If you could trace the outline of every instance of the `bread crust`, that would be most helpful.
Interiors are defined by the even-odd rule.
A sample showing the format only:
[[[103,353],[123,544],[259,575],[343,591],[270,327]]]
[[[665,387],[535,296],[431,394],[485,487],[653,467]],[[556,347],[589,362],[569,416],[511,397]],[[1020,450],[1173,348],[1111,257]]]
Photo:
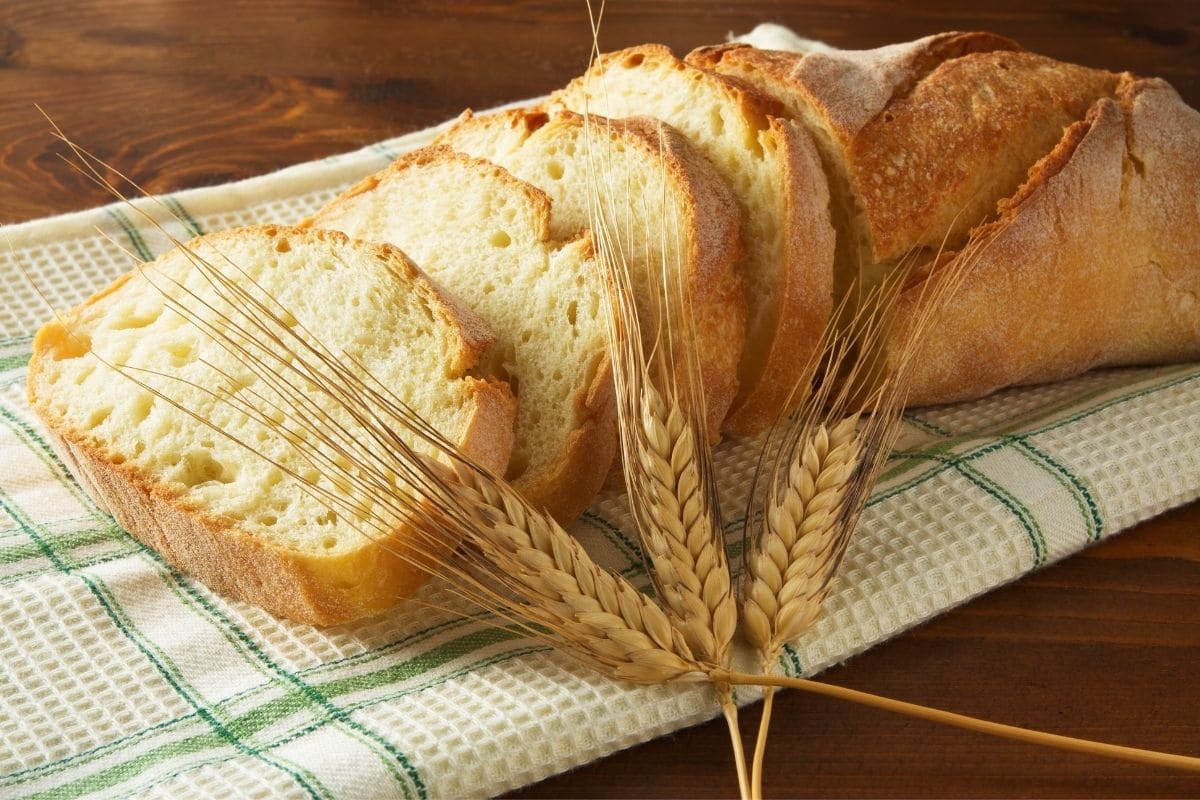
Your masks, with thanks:
[[[572,521],[585,509],[601,488],[616,451],[617,441],[611,363],[605,353],[595,364],[588,385],[577,387],[571,403],[576,424],[558,453],[545,459],[545,467],[539,470],[527,470],[511,478],[512,485],[536,508],[544,509],[563,525]],[[594,255],[590,233],[566,243],[553,241],[550,230],[551,201],[545,193],[491,162],[467,156],[442,145],[433,145],[402,156],[383,170],[360,181],[312,217],[299,224],[305,229],[316,229],[360,198],[406,170],[423,167],[437,168],[444,164],[465,164],[480,174],[501,182],[524,198],[534,209],[535,236],[549,249],[577,248],[579,260],[590,263]]]
[[[1123,78],[1115,100],[1097,100],[1084,119],[1069,127],[1056,147],[1031,168],[1026,183],[999,207],[1000,217],[974,232],[970,245],[955,257],[973,262],[948,311],[940,315],[916,358],[910,402],[915,405],[950,402],[982,396],[1001,387],[1061,379],[1095,367],[1200,359],[1200,203],[1200,114],[1186,106],[1164,81]],[[922,285],[908,287],[898,303],[888,360],[895,367],[902,342],[922,312]],[[945,280],[950,263],[933,267],[927,280]]]
[[[93,499],[136,539],[160,553],[170,564],[223,595],[258,605],[274,615],[313,625],[333,625],[376,614],[414,592],[429,576],[428,570],[453,549],[453,543],[414,542],[411,530],[399,528],[387,537],[363,540],[361,546],[332,555],[306,553],[274,543],[188,501],[180,489],[115,458],[103,442],[63,420],[39,390],[43,363],[70,333],[71,323],[83,310],[118,291],[137,273],[134,269],[69,312],[64,319],[44,326],[35,337],[27,385],[29,404],[46,425],[49,440]],[[515,403],[507,386],[497,381],[467,377],[467,389],[471,408],[458,443],[460,450],[492,471],[503,471],[511,446]],[[396,249],[386,245],[359,243],[418,289],[458,333],[459,347],[450,357],[452,373],[460,376],[477,361],[492,339],[480,319],[462,310]],[[341,246],[350,240],[333,231],[308,231],[280,226],[257,226],[209,235],[205,240],[219,249],[221,241],[247,235],[307,237]],[[359,581],[347,585],[345,575],[358,575]]]
[[[1028,166],[1055,145],[1064,126],[1081,118],[1096,99],[1111,94],[1118,78],[1116,74],[1069,64],[1019,50],[1015,42],[986,33],[949,33],[875,50],[801,54],[763,51],[737,46],[701,49],[688,57],[721,72],[743,77],[781,100],[792,118],[805,121],[827,143],[826,164],[844,180],[854,205],[846,234],[861,240],[863,257],[874,263],[895,261],[919,247],[962,246],[969,230],[992,211],[998,198],[1009,196],[1024,179]]]
[[[1059,62],[1023,51],[1014,42],[988,34],[949,33],[876,50],[801,54],[761,51],[741,46],[701,48],[688,60],[741,78],[774,95],[818,137],[839,212],[838,268],[843,292],[861,264],[875,265],[867,283],[905,257],[929,260],[944,247],[949,251],[919,271],[941,281],[951,261],[975,263],[949,309],[941,315],[918,356],[911,402],[925,404],[974,398],[1004,386],[1058,379],[1098,366],[1196,358],[1196,171],[1200,164],[1194,115],[1164,84]],[[923,310],[924,279],[907,289],[898,305],[887,359],[895,366],[903,339]],[[1164,165],[1156,173],[1139,167],[1148,160]]]
[[[743,360],[751,359],[749,370],[743,372],[751,388],[743,393],[725,421],[725,429],[737,435],[754,436],[769,427],[805,396],[809,388],[797,385],[815,351],[831,315],[833,303],[833,265],[836,235],[830,219],[830,195],[820,159],[810,137],[795,123],[778,117],[769,117],[769,136],[781,155],[780,191],[785,201],[782,221],[783,245],[782,263],[770,327],[774,330],[765,353],[744,355]]]

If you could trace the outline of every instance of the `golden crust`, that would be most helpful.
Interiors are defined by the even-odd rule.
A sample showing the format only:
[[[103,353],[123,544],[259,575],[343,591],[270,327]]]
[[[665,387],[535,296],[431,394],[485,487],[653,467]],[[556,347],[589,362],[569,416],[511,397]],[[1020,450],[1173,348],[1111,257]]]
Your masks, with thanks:
[[[964,259],[973,247],[981,248],[948,311],[940,316],[917,357],[911,404],[944,403],[981,396],[1005,386],[1056,380],[1099,366],[1156,363],[1200,358],[1200,236],[1195,223],[1200,217],[1200,114],[1186,106],[1164,82],[1123,79],[1117,101],[1103,99],[1094,104],[1085,119],[1068,128],[1057,146],[1030,170],[1027,182],[1000,209],[1000,218],[974,232],[971,245],[957,256]],[[889,360],[895,365],[900,343],[921,311],[921,285],[907,289],[897,308]],[[945,263],[932,271],[934,281],[947,274]]]
[[[871,51],[798,54],[761,51],[741,46],[706,47],[688,56],[690,61],[740,78],[775,96],[817,136],[839,210],[838,269],[856,271],[856,263],[888,265],[907,255],[951,248],[931,273],[938,281],[954,256],[976,262],[951,307],[941,316],[920,355],[912,403],[946,402],[978,396],[1007,385],[1057,379],[1100,365],[1144,363],[1196,357],[1197,195],[1199,160],[1195,116],[1164,84],[1067,64],[1021,51],[1015,43],[989,34],[951,33]],[[895,363],[899,341],[920,313],[921,285],[910,287],[900,301],[889,358]]]
[[[1022,52],[976,53],[942,63],[902,97],[894,99],[883,113],[868,123],[847,143],[846,154],[854,189],[864,211],[875,261],[891,261],[920,246],[938,247],[944,240],[958,246],[972,226],[993,212],[997,198],[1009,196],[1023,181],[1030,164],[1055,146],[1065,126],[1081,118],[1096,99],[1110,94],[1118,76]]]
[[[412,542],[412,531],[398,530],[385,539],[363,539],[360,546],[332,556],[303,552],[273,543],[187,501],[178,490],[118,459],[92,435],[77,430],[58,415],[39,391],[43,360],[70,338],[69,325],[85,309],[121,289],[135,273],[130,271],[68,313],[64,320],[48,323],[35,337],[27,384],[30,405],[47,426],[49,439],[89,494],[138,540],[159,552],[171,564],[221,594],[258,605],[274,615],[313,625],[331,625],[375,614],[413,593],[429,576],[417,563],[432,566],[453,547]],[[506,385],[493,381],[467,378],[471,411],[458,443],[460,449],[491,471],[503,471],[511,446],[515,404]],[[356,244],[369,249],[398,275],[402,275],[439,308],[443,321],[459,332],[459,348],[449,357],[456,375],[473,366],[492,338],[477,318],[439,300],[445,295],[392,246]],[[216,242],[251,234],[297,236],[340,244],[350,241],[340,233],[273,226],[260,226],[210,235],[205,241]]]
[[[863,240],[873,262],[891,262],[919,247],[960,246],[971,228],[992,211],[998,198],[1010,195],[1023,180],[1028,166],[1054,146],[1065,126],[1081,118],[1096,99],[1111,94],[1118,78],[1115,74],[1064,63],[1022,51],[1012,41],[986,33],[949,33],[876,50],[802,54],[761,51],[743,47],[702,48],[688,57],[723,73],[739,76],[779,98],[793,118],[803,121],[827,142],[827,160],[835,161],[861,215],[861,229],[846,232]]]

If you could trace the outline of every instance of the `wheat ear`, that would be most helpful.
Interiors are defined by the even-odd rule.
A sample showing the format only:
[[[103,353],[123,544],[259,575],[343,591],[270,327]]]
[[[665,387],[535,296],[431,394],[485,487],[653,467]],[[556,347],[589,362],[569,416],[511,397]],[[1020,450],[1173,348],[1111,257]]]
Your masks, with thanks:
[[[746,519],[762,518],[762,530],[750,549],[742,610],[747,634],[758,650],[763,674],[770,674],[784,644],[805,632],[817,620],[865,504],[899,434],[914,359],[932,325],[991,238],[977,242],[935,280],[920,283],[921,314],[899,344],[899,355],[890,368],[885,363],[885,346],[891,336],[890,314],[902,292],[911,286],[913,262],[902,263],[888,278],[860,296],[858,309],[851,315],[839,307],[822,339],[812,373],[818,378],[784,433],[768,479],[765,503],[753,489]],[[767,686],[752,770],[752,796],[761,797],[762,762],[775,691]]]
[[[836,532],[846,497],[848,480],[858,461],[860,446],[856,432],[857,416],[848,416],[832,428],[821,422],[802,445],[802,456],[793,460],[783,487],[768,509],[762,538],[748,561],[746,595],[742,607],[746,636],[762,655],[765,669],[772,662],[784,644],[800,635],[814,622],[830,585],[825,568],[837,539]]]
[[[737,626],[737,609],[724,544],[723,529],[707,429],[702,380],[696,354],[690,299],[673,256],[683,252],[674,198],[663,195],[661,213],[653,215],[639,186],[614,186],[614,171],[592,147],[594,125],[613,125],[584,114],[584,130],[588,151],[590,220],[608,293],[608,327],[616,393],[623,469],[632,512],[643,552],[660,601],[698,659],[728,666],[732,639]],[[749,788],[731,687],[719,682],[715,687],[730,733],[742,796]],[[658,274],[634,276],[627,254],[639,243],[658,240],[661,246]],[[634,298],[633,282],[639,278],[649,284],[650,307],[641,316]],[[593,58],[600,62],[596,20],[593,25]]]

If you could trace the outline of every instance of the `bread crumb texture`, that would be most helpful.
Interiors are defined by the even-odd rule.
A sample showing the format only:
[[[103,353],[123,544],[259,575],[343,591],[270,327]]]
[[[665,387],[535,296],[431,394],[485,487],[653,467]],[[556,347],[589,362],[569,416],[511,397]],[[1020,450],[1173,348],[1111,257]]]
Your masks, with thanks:
[[[344,455],[333,455],[339,469],[309,460],[289,439],[315,440],[305,422],[326,415],[334,429],[355,437],[356,426],[344,409],[289,368],[300,346],[273,344],[245,313],[222,299],[188,253],[177,250],[129,275],[39,333],[31,394],[51,426],[66,437],[102,454],[102,458],[205,517],[213,517],[283,547],[311,554],[337,555],[363,548],[366,538],[359,529],[373,512],[373,501],[353,491],[355,468]],[[269,313],[306,341],[321,343],[344,363],[360,362],[379,382],[455,442],[466,429],[474,404],[461,364],[453,363],[465,344],[433,293],[412,278],[417,274],[394,250],[350,245],[339,235],[269,227],[224,233],[194,241],[188,248],[262,303],[248,313],[261,320]],[[302,489],[291,473],[352,501],[353,509],[333,510]],[[278,380],[303,389],[305,406],[285,398],[273,386]],[[216,329],[236,347],[222,347],[209,331]],[[258,355],[253,361],[235,354],[241,346]],[[196,325],[177,310],[177,300],[197,319]],[[112,367],[145,384],[140,387]]]

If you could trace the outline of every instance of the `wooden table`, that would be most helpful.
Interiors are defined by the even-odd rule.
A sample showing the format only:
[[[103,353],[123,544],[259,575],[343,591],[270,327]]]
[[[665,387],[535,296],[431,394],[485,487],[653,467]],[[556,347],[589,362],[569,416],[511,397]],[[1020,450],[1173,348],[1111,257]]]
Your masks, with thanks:
[[[468,105],[478,108],[547,92],[583,70],[591,38],[582,2],[438,3],[122,0],[6,0],[0,21],[0,222],[14,222],[100,204],[108,198],[64,167],[34,103],[39,103],[69,134],[155,192],[226,181],[347,150],[449,118]],[[822,675],[824,680],[1016,724],[1122,743],[1200,755],[1200,504],[1193,503],[949,614]],[[769,19],[846,48],[874,46],[948,29],[987,29],[1012,36],[1031,49],[1082,63],[1167,77],[1193,106],[1200,106],[1200,4],[1193,2],[1011,2],[996,10],[967,12],[965,2],[920,2],[903,9],[883,0],[721,3],[611,0],[601,39],[605,49],[658,40],[683,51]],[[1022,746],[790,692],[777,705],[766,789],[771,796],[1200,796],[1200,777]],[[523,797],[716,797],[734,790],[724,727],[713,723],[643,746],[514,794]],[[753,730],[757,711],[746,711],[742,723]]]

